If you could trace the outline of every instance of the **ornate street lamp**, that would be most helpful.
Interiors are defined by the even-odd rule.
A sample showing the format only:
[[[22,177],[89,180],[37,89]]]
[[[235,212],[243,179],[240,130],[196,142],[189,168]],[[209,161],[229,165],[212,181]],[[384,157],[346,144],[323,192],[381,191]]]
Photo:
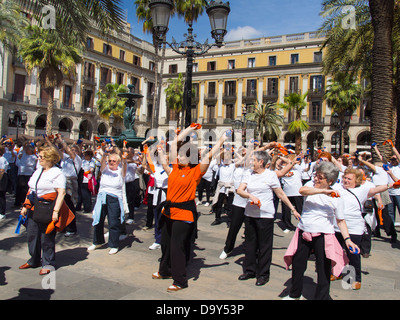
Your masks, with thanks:
[[[226,28],[227,24],[227,18],[230,11],[229,2],[224,3],[220,0],[214,1],[205,0],[207,4],[206,11],[209,17],[211,26],[211,34],[216,43],[209,45],[208,40],[203,44],[195,41],[193,33],[192,22],[189,22],[188,33],[185,35],[186,39],[178,44],[173,37],[171,44],[166,42],[174,52],[186,56],[187,60],[187,64],[186,79],[184,91],[184,102],[183,109],[185,113],[185,128],[191,124],[191,112],[192,80],[193,60],[195,56],[199,56],[205,54],[212,46],[222,47],[224,37],[227,32]],[[151,0],[149,6],[153,22],[153,33],[161,45],[168,30],[169,17],[173,9],[173,4],[171,0]]]
[[[20,117],[16,117],[15,111],[14,110],[10,110],[9,115],[9,119],[10,123],[15,123],[16,127],[16,141],[18,138],[18,133],[20,126],[22,129],[23,125],[27,122],[27,114],[24,110],[20,113]]]
[[[339,129],[339,154],[343,154],[343,134],[343,130],[350,124],[352,113],[349,109],[347,109],[342,116],[342,120],[340,116],[336,111],[332,116],[332,119],[333,125]]]

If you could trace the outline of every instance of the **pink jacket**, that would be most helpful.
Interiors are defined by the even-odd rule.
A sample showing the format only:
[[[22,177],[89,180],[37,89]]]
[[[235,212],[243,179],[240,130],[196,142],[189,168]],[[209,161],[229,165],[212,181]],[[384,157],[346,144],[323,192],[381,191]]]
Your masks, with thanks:
[[[327,258],[331,260],[332,264],[332,274],[338,277],[341,273],[345,265],[347,265],[349,261],[347,256],[337,240],[334,234],[324,234],[325,246],[325,253]],[[293,257],[297,250],[298,244],[299,228],[297,228],[295,233],[293,237],[285,254],[284,259],[286,266],[287,270],[292,263]],[[302,236],[305,241],[312,241],[312,237],[320,236],[320,233],[313,233],[303,232]]]

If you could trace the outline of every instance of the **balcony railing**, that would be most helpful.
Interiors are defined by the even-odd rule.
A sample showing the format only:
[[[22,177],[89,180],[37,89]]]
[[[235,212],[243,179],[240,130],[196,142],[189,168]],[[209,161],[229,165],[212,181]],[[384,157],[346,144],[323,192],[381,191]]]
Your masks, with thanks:
[[[75,110],[74,105],[75,104],[67,103],[60,103],[60,108],[66,110]]]
[[[12,102],[21,102],[27,104],[29,104],[29,97],[27,96],[25,96],[18,94],[13,93],[11,99]]]
[[[324,96],[325,92],[326,91],[322,88],[316,88],[314,89],[310,88],[308,92],[308,96],[314,98],[318,97],[322,98]]]
[[[82,76],[82,83],[93,86],[96,86],[97,80],[96,78],[89,76]]]

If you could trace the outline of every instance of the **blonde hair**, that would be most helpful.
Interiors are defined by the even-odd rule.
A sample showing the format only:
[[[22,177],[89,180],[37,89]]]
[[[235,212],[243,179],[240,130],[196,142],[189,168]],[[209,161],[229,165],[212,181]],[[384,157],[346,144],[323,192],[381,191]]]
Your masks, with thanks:
[[[61,160],[61,158],[59,152],[53,147],[43,147],[39,149],[39,152],[43,154],[43,158],[48,161],[52,163],[53,166]]]
[[[364,175],[362,171],[357,169],[351,168],[347,168],[344,173],[344,176],[348,174],[353,174],[355,175],[355,179],[356,187],[360,186],[361,185],[363,181],[363,177]]]
[[[121,162],[121,156],[117,153],[113,153],[115,152],[109,154],[109,160],[112,156],[113,158],[114,159],[118,161],[116,162]]]

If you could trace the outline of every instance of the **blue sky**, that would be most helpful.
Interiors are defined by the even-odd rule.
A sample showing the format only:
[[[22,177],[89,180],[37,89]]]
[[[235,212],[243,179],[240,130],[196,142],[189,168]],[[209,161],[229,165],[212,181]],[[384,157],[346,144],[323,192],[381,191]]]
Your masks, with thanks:
[[[319,15],[321,8],[322,0],[230,0],[230,5],[231,11],[228,18],[228,33],[224,40],[234,40],[247,39],[305,32],[310,31],[315,31],[322,25],[322,19]],[[141,39],[152,42],[151,35],[142,33],[142,23],[138,23],[135,13],[134,0],[123,0],[124,6],[127,11],[127,19],[131,24],[131,33]],[[202,16],[193,24],[194,32],[197,36],[197,41],[204,42],[208,37],[210,44],[212,41],[209,20],[205,11]],[[179,17],[171,17],[168,31],[167,41],[170,41],[172,36],[179,42],[185,39],[183,35],[187,30],[187,26]]]

